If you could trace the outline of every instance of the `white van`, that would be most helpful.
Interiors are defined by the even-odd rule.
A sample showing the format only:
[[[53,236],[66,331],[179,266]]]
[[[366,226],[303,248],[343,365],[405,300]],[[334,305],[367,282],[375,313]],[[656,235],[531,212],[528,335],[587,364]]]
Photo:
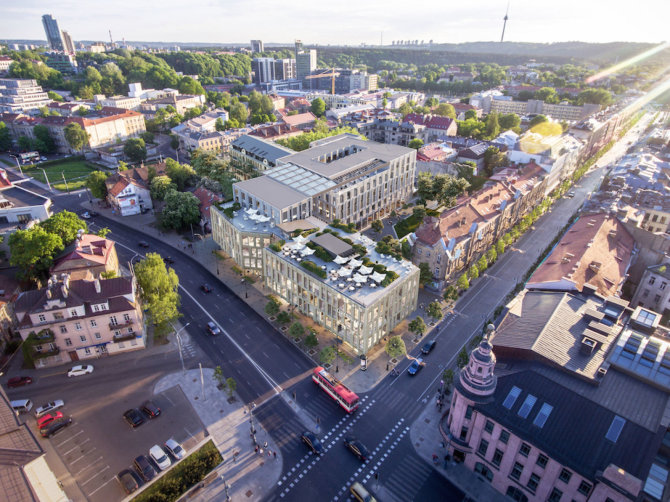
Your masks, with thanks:
[[[32,401],[28,399],[24,399],[20,400],[14,400],[10,403],[15,412],[20,413],[27,413],[32,409],[33,405]]]

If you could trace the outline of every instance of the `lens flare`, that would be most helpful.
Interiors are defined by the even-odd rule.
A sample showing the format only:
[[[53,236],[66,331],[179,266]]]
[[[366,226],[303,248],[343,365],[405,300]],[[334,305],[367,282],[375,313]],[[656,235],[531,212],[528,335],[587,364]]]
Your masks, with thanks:
[[[585,81],[587,84],[601,79],[626,67],[630,66],[650,57],[655,54],[665,49],[670,47],[670,42],[666,42],[657,46],[637,55],[622,62],[612,66],[592,76],[588,77]]]

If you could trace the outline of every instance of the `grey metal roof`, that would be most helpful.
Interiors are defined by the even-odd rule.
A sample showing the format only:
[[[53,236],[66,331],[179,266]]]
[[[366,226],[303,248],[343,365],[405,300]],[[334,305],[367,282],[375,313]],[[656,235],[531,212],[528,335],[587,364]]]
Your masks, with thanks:
[[[267,171],[266,175],[307,195],[311,196],[317,194],[334,187],[336,183],[320,175],[291,163],[288,163]]]
[[[0,198],[3,198],[12,203],[13,207],[21,207],[38,206],[43,205],[48,202],[49,199],[38,194],[25,189],[19,186],[12,186],[12,187],[5,189],[0,192]]]
[[[416,150],[396,145],[378,143],[373,141],[366,141],[355,135],[346,133],[321,140],[312,143],[309,149],[281,158],[285,162],[290,162],[313,172],[332,179],[360,166],[365,163],[375,159],[387,162]],[[355,151],[346,155],[342,155],[347,148]]]
[[[280,158],[294,153],[294,151],[274,143],[269,142],[257,137],[246,135],[242,135],[230,144],[235,148],[244,149],[244,150],[264,159],[268,159],[268,162],[275,163]]]
[[[271,205],[279,209],[307,200],[308,196],[291,187],[276,180],[269,176],[258,177],[233,184],[234,188],[238,188]]]
[[[334,256],[339,255],[343,257],[350,255],[353,251],[352,246],[334,235],[325,232],[324,234],[313,238],[312,242],[322,247]]]
[[[602,471],[610,464],[614,464],[641,479],[645,479],[652,461],[664,434],[663,428],[659,427],[649,430],[627,419],[615,443],[605,438],[617,413],[613,411],[532,370],[525,370],[498,378],[498,384],[492,401],[474,405],[477,409],[529,443],[545,452],[552,458],[589,479],[594,479],[597,471]],[[547,402],[553,408],[542,428],[533,423],[541,407]],[[510,409],[503,407],[503,402],[513,387],[521,389],[520,394]],[[528,395],[534,396],[536,400],[526,418],[519,415],[519,411]]]

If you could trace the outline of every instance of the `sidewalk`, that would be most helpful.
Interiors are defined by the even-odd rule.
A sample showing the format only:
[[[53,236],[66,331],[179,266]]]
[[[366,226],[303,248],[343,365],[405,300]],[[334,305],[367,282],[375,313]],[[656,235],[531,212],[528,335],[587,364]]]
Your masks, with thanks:
[[[227,495],[233,500],[260,500],[275,487],[282,471],[282,459],[279,449],[270,436],[255,419],[250,423],[250,414],[242,401],[237,398],[232,403],[228,402],[228,394],[217,388],[213,369],[203,367],[202,374],[204,384],[201,388],[200,370],[196,369],[169,374],[154,385],[154,393],[162,392],[174,386],[179,385],[206,428],[207,432],[222,455],[224,460],[222,464],[216,471],[216,478],[205,486],[199,484],[181,498],[198,501],[225,500]],[[255,453],[250,432],[252,424],[256,432],[256,440],[262,449],[262,453]]]

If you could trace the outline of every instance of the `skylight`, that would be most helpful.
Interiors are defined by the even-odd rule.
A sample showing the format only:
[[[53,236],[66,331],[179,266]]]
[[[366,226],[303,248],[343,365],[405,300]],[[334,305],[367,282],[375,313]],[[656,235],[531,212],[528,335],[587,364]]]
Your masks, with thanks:
[[[640,309],[636,321],[644,325],[651,327],[656,319],[657,315],[652,312],[642,309]]]
[[[514,385],[506,397],[502,405],[507,409],[511,409],[522,390]]]
[[[518,415],[523,418],[527,418],[532,408],[538,399],[534,396],[529,393],[518,411]]]
[[[544,403],[535,418],[533,422],[534,425],[542,429],[554,407],[547,403]]]
[[[614,417],[614,418],[606,434],[606,438],[611,441],[616,443],[625,424],[626,420],[618,415]]]

